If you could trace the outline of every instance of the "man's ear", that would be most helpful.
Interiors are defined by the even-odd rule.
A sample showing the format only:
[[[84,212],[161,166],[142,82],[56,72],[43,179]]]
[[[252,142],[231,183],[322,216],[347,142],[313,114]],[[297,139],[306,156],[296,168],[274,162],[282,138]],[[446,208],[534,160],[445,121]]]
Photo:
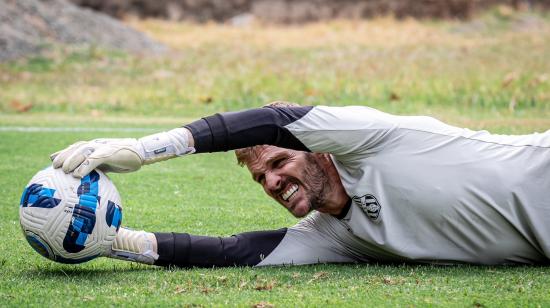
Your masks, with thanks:
[[[330,157],[330,154],[326,153],[313,153],[314,156],[319,163],[319,164],[325,168],[326,168],[332,164],[332,161]]]

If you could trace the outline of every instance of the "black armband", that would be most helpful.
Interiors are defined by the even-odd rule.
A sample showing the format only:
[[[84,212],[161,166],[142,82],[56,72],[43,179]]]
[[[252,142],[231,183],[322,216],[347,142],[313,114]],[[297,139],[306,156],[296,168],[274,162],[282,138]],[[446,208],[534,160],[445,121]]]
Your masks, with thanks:
[[[286,148],[304,151],[309,151],[306,146],[286,129],[285,126],[300,119],[308,113],[313,107],[267,107],[252,109],[236,112],[229,112],[206,117],[185,126],[192,133],[195,143],[196,153],[225,151],[257,145],[273,145]]]
[[[160,266],[199,267],[203,267],[252,266],[256,265],[272,252],[285,236],[287,228],[270,231],[259,231],[242,233],[228,237],[217,237],[197,236],[184,233],[155,233],[157,241],[157,250],[159,257],[155,264]]]

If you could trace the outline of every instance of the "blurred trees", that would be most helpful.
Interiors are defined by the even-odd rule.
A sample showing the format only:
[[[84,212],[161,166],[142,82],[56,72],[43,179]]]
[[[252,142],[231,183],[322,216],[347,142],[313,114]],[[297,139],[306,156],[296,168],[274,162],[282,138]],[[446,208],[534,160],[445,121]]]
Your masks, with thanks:
[[[517,9],[526,9],[536,6],[544,8],[550,8],[550,0],[340,0],[336,1],[330,0],[158,0],[154,1],[140,0],[70,0],[77,4],[101,11],[119,18],[129,14],[140,17],[149,17],[164,18],[174,20],[188,20],[202,22],[213,20],[223,22],[239,16],[253,16],[263,21],[282,23],[296,23],[337,18],[367,18],[375,16],[392,14],[398,18],[410,17],[429,18],[454,18],[467,19],[478,10],[501,4],[508,5]]]

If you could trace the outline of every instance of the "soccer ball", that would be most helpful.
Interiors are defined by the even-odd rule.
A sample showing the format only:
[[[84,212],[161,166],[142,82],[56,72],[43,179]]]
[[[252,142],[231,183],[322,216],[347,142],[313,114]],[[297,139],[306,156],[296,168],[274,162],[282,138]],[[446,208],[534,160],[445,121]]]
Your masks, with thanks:
[[[98,170],[93,171],[82,179],[75,178],[71,175],[66,174],[60,169],[49,167],[35,174],[23,192],[20,203],[20,223],[24,234],[31,247],[43,256],[57,262],[74,264],[85,262],[97,257],[106,255],[109,251],[121,224],[122,216],[120,196],[114,184],[105,174]]]

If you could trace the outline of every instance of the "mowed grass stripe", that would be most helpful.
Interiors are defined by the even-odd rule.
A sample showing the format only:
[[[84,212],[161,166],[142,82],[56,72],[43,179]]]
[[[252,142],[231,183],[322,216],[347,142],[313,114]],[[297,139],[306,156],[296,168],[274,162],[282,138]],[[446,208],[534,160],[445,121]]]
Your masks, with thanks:
[[[156,131],[156,129],[148,128],[121,127],[120,128],[112,127],[52,127],[14,126],[0,126],[0,132],[15,132],[30,133],[37,132],[35,133],[46,132],[126,132],[147,132]]]

